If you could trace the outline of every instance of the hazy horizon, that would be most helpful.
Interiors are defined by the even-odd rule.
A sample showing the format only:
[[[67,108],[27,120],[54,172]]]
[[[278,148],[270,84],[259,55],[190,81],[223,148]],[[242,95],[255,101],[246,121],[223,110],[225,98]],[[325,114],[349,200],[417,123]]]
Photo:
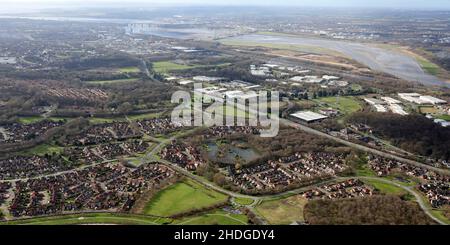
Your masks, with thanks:
[[[240,6],[244,5],[265,6],[286,6],[319,7],[344,8],[384,8],[407,9],[421,9],[450,10],[450,1],[446,0],[414,0],[410,1],[406,0],[384,0],[370,1],[348,0],[342,0],[338,1],[332,0],[225,0],[218,1],[198,0],[189,0],[185,1],[179,0],[133,0],[126,3],[116,0],[94,0],[90,1],[76,0],[0,0],[1,8],[6,9],[6,8],[25,9],[39,9],[53,7],[142,7],[169,6],[210,5],[208,6],[226,5],[236,5]]]

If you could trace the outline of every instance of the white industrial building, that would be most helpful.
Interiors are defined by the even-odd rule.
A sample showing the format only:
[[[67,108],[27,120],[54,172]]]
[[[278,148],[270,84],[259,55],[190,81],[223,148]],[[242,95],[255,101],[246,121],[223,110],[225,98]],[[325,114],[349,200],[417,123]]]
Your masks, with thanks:
[[[193,76],[193,80],[199,82],[216,82],[226,80],[223,78],[219,77],[215,77],[199,76],[195,76],[194,78]]]
[[[178,83],[181,85],[187,85],[190,84],[195,82],[191,80],[180,80]]]
[[[391,104],[390,103],[389,108],[393,113],[401,115],[407,115],[409,114],[405,111],[404,110],[399,104]]]
[[[377,112],[383,112],[381,113],[388,112],[387,108],[383,105],[379,104],[375,104],[374,107],[376,108]]]
[[[366,98],[364,99],[368,104],[373,105],[382,105],[386,104],[385,102],[374,98]]]
[[[401,104],[401,101],[394,99],[390,97],[381,97],[381,99],[389,104]]]
[[[450,122],[448,122],[442,119],[435,119],[434,122],[441,125],[443,127],[450,127]]]
[[[421,96],[420,99],[426,102],[430,103],[434,105],[443,104],[447,104],[447,101],[437,98],[430,96]]]
[[[326,75],[325,74],[322,78],[327,81],[339,80],[340,78],[341,77]]]
[[[436,105],[441,104],[445,104],[448,102],[431,96],[424,96],[420,94],[416,93],[399,93],[398,96],[402,99],[409,102],[421,105],[426,104],[431,104]]]
[[[301,120],[302,121],[309,123],[322,120],[328,118],[327,116],[317,113],[310,111],[302,111],[292,114],[291,115],[291,116]]]
[[[17,58],[13,57],[0,57],[0,64],[16,64],[17,62]]]

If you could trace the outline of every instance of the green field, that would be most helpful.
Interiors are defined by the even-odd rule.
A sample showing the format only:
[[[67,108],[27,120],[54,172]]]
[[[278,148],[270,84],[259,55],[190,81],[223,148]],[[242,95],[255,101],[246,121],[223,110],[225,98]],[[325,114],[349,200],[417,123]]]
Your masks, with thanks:
[[[63,118],[51,117],[47,118],[39,116],[31,116],[29,117],[19,117],[18,119],[19,123],[28,124],[36,123],[45,120],[49,120],[57,122],[58,121],[65,120],[69,120],[69,118]]]
[[[19,117],[19,122],[25,124],[30,124],[42,121],[43,119],[44,121],[44,118],[39,116],[32,116],[28,117]]]
[[[246,206],[249,205],[251,205],[254,201],[253,199],[247,198],[243,198],[239,197],[241,198],[235,198],[234,201],[235,203]]]
[[[156,217],[145,215],[109,213],[91,213],[81,214],[65,215],[46,217],[40,217],[29,219],[17,220],[4,222],[0,222],[0,225],[72,225],[95,224],[106,224],[129,225],[162,225],[166,224],[187,225],[244,225],[248,223],[248,220],[246,216],[242,214],[231,214],[221,210],[216,210],[204,214],[186,217],[182,219],[174,220],[173,219]]]
[[[225,45],[236,46],[260,47],[261,47],[273,49],[288,50],[305,53],[324,54],[329,55],[340,56],[344,57],[344,55],[343,54],[333,50],[317,46],[308,45],[292,44],[283,44],[269,43],[255,42],[247,41],[225,40],[221,40],[220,42]]]
[[[119,71],[123,73],[135,73],[140,72],[140,69],[136,67],[122,67],[124,68],[120,68]]]
[[[132,115],[128,116],[127,115],[128,119],[135,121],[133,120],[137,120],[152,119],[160,117],[162,113],[160,112],[156,113],[151,113],[136,115]]]
[[[325,103],[324,107],[331,107],[331,108],[339,110],[342,114],[347,115],[348,115],[361,110],[362,108],[361,104],[353,98],[351,97],[322,97],[324,98],[320,98],[313,100],[319,103]]]
[[[170,72],[170,71],[183,70],[191,69],[195,68],[204,67],[221,67],[230,65],[230,63],[226,63],[214,65],[187,65],[179,64],[169,61],[161,61],[159,62],[154,62],[153,65],[153,70],[157,72],[158,73],[166,74]]]
[[[55,153],[59,154],[62,153],[64,148],[62,147],[49,145],[47,144],[41,144],[39,145],[34,147],[20,152],[21,155],[39,155],[41,156],[47,154],[51,154]]]
[[[440,71],[440,67],[437,65],[424,58],[420,56],[416,56],[416,59],[419,63],[423,70],[429,74],[434,75],[438,75],[439,71]]]
[[[232,214],[221,210],[216,211],[191,217],[188,217],[175,221],[174,224],[181,225],[244,225],[248,224],[248,219],[245,215],[241,214]]]
[[[356,170],[356,175],[358,176],[375,177],[377,176],[375,172],[371,169],[370,168],[368,165],[364,165],[360,167]]]
[[[380,191],[381,192],[385,194],[402,195],[407,194],[407,192],[403,189],[397,186],[387,183],[375,180],[364,180],[364,182],[374,187]]]
[[[173,185],[157,193],[150,201],[145,208],[144,213],[148,215],[162,216],[166,217],[177,214],[203,208],[209,207],[225,201],[229,198],[225,195],[206,188],[192,181],[184,181]]]
[[[139,80],[138,78],[128,78],[126,79],[107,80],[103,80],[91,81],[86,81],[87,84],[98,85],[105,85],[109,84],[122,83],[135,82]]]
[[[295,195],[287,198],[276,200],[270,201],[266,201],[256,207],[256,211],[266,219],[270,224],[274,224],[283,225],[290,224],[297,221],[304,222],[303,210],[308,200],[299,195]]]
[[[363,89],[361,85],[357,84],[351,84],[351,88],[353,91],[357,91],[358,92],[362,90]]]
[[[197,67],[195,66],[185,65],[177,64],[173,62],[167,61],[163,61],[159,62],[154,62],[153,65],[153,70],[159,73],[167,73],[171,71],[180,70],[184,70],[189,69]]]
[[[20,220],[5,222],[0,222],[0,224],[7,225],[65,225],[88,224],[108,224],[131,225],[157,225],[169,223],[173,220],[169,219],[140,215],[124,214],[102,213],[92,213],[90,214],[85,214],[67,215],[48,217],[43,217],[30,219]]]
[[[445,121],[450,121],[450,115],[441,115],[437,116],[438,119],[447,120]]]

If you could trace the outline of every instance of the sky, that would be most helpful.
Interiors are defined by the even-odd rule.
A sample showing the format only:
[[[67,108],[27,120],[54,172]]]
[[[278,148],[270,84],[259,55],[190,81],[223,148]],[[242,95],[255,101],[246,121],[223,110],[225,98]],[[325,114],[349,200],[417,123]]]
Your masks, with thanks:
[[[427,9],[450,9],[450,0],[126,0],[57,0],[0,0],[0,4],[8,6],[24,6],[22,7],[38,6],[42,7],[47,6],[70,5],[99,5],[114,2],[127,5],[131,2],[143,5],[149,5],[156,4],[160,5],[165,4],[180,4],[187,5],[191,4],[202,5],[262,5],[268,6],[277,5],[293,5],[300,6],[323,7],[347,7],[370,8],[392,8]]]

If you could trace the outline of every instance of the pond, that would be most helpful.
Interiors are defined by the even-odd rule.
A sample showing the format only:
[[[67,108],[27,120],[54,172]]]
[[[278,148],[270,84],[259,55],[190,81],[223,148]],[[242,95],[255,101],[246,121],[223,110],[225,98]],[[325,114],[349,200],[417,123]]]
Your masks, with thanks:
[[[208,148],[208,158],[212,161],[221,163],[226,164],[235,164],[236,160],[240,158],[243,164],[245,164],[260,158],[260,154],[252,148],[246,148],[238,146],[240,144],[235,144],[219,145],[216,143],[212,142],[207,144]]]

